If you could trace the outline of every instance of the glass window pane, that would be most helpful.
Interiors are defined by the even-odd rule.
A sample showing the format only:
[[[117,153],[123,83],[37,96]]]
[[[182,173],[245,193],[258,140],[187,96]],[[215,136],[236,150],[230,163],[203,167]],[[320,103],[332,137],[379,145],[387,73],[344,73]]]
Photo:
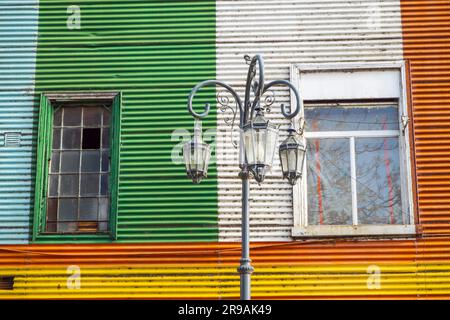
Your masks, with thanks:
[[[84,128],[83,131],[83,138],[82,149],[99,149],[100,147],[100,128]]]
[[[64,116],[63,125],[66,126],[81,126],[81,107],[64,107]]]
[[[102,133],[102,148],[109,148],[109,128],[103,128]]]
[[[62,148],[65,149],[80,149],[81,133],[81,129],[79,128],[64,128],[63,131],[63,141]]]
[[[49,232],[56,232],[57,230],[57,223],[55,222],[47,222],[46,225],[46,231]]]
[[[104,198],[99,198],[99,221],[108,221],[109,219],[109,198],[106,198],[102,197]]]
[[[77,228],[78,224],[77,222],[59,222],[57,225],[57,231],[61,233],[73,233],[77,231],[78,227]]]
[[[60,152],[56,151],[54,151],[52,152],[51,165],[51,170],[49,170],[53,173],[55,173],[59,172],[60,156]]]
[[[58,203],[58,199],[54,198],[50,198],[48,199],[47,200],[47,222],[57,221]]]
[[[54,174],[50,174],[52,175],[49,175],[49,196],[52,197],[56,197],[58,194],[58,178],[59,176]]]
[[[349,139],[308,139],[307,144],[307,183],[308,205],[308,224],[313,225],[352,225],[351,202],[351,187]]]
[[[63,108],[60,107],[54,111],[53,124],[55,126],[61,126],[62,124],[62,112]]]
[[[98,225],[98,230],[101,231],[107,231],[108,229],[108,223],[106,222],[100,222]]]
[[[79,216],[81,221],[96,221],[97,219],[98,207],[98,199],[96,198],[80,198],[80,214]]]
[[[80,152],[76,151],[64,151],[62,152],[61,153],[61,167],[60,172],[65,173],[77,173],[79,170]]]
[[[60,149],[61,143],[61,129],[54,129],[53,131],[52,144],[52,148],[55,149]]]
[[[100,152],[98,151],[82,151],[82,162],[81,171],[84,172],[99,172],[100,170]]]
[[[106,126],[110,126],[110,120],[111,112],[105,108],[103,108],[103,124],[104,128]]]
[[[79,180],[79,176],[76,174],[65,174],[60,176],[60,196],[78,196]]]
[[[328,106],[309,106],[305,108],[306,126],[306,131],[345,131],[368,130],[399,130],[398,109],[396,105],[388,106],[381,106],[351,106],[346,107]]]
[[[77,221],[78,211],[78,199],[76,198],[61,198],[60,200],[59,198],[58,216],[58,220],[61,221]]]
[[[102,175],[101,176],[101,190],[100,194],[103,195],[108,195],[109,187],[109,176],[108,174],[104,174]]]
[[[407,219],[406,214],[402,212],[401,197],[399,151],[398,138],[357,138],[355,141],[357,181],[357,196],[359,224],[398,224],[407,223]]]
[[[83,110],[83,125],[84,127],[88,126],[100,127],[101,125],[102,107],[85,107]]]
[[[82,174],[81,177],[81,188],[80,192],[81,196],[97,196],[99,193],[99,174]]]
[[[104,172],[109,172],[109,161],[110,163],[109,156],[109,151],[103,151],[102,154],[102,169],[100,169]]]

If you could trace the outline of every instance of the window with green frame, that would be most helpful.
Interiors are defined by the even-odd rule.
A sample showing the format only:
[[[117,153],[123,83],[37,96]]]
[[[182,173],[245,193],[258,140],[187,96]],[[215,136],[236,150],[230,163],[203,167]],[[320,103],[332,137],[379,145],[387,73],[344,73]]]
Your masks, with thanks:
[[[121,94],[106,92],[85,93],[41,93],[39,119],[34,218],[33,231],[33,240],[101,240],[116,239],[118,167],[119,153]]]

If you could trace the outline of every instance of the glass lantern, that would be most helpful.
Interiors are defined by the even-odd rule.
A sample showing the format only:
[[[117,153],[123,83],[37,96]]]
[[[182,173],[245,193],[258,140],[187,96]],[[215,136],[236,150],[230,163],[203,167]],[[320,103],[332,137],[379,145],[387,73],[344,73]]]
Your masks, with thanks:
[[[271,169],[278,135],[278,130],[276,126],[269,123],[269,121],[265,119],[261,110],[257,110],[255,118],[243,127],[243,136],[246,159],[246,162],[256,181],[260,184],[264,179],[267,172]]]
[[[283,141],[279,148],[279,153],[283,176],[283,178],[286,178],[292,186],[296,184],[297,179],[302,177],[302,173],[303,167],[306,151],[306,145],[302,139],[297,139],[294,133],[296,133],[295,129],[291,127],[288,130],[289,134],[287,138]]]
[[[194,128],[194,135],[193,139],[185,144],[183,148],[183,153],[187,176],[192,179],[193,183],[199,184],[203,178],[207,178],[207,173],[210,156],[210,146],[202,141],[201,135],[202,135],[201,121],[196,118]]]

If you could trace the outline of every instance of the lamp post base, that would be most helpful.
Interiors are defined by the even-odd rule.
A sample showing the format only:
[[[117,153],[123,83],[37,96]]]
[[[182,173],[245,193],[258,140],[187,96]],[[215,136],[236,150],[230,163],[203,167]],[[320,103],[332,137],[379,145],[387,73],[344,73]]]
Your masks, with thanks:
[[[250,300],[251,298],[251,274],[253,273],[254,269],[251,265],[251,259],[247,258],[244,258],[240,260],[240,265],[237,269],[237,270],[240,275],[240,299],[243,300]]]

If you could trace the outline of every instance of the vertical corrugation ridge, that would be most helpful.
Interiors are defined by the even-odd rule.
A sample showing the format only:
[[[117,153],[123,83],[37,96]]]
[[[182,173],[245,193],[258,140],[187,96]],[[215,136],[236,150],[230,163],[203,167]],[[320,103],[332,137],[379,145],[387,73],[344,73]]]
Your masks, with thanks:
[[[21,1],[13,0],[5,0],[0,3],[0,244],[9,243],[25,243],[29,241],[30,219],[30,214],[32,210],[32,199],[34,170],[33,155],[36,140],[33,134],[37,119],[34,107],[36,100],[34,94],[34,81],[38,20],[38,0]],[[19,137],[19,145],[5,145],[5,137],[11,134]]]
[[[450,2],[433,0],[420,1],[402,0],[402,18],[404,45],[404,57],[409,61],[412,90],[412,103],[414,119],[414,139],[416,151],[416,162],[418,194],[419,219],[424,235],[450,234],[450,105]]]
[[[40,7],[40,22],[36,79],[36,87],[39,92],[56,91],[121,91],[123,100],[121,126],[117,240],[122,242],[151,241],[212,241],[217,239],[217,185],[214,165],[210,167],[210,178],[199,185],[193,185],[186,176],[182,163],[174,164],[171,157],[173,147],[180,144],[182,138],[187,139],[186,130],[192,130],[193,121],[186,108],[186,100],[190,90],[196,83],[207,78],[215,78],[215,1],[121,1],[117,0],[99,1],[77,1],[81,14],[81,28],[69,30],[66,25],[68,2],[42,0]],[[213,114],[203,124],[204,129],[215,128],[216,120]],[[197,101],[204,102],[206,98],[214,97],[214,90],[206,90]],[[172,136],[174,129],[182,130],[179,134]]]

